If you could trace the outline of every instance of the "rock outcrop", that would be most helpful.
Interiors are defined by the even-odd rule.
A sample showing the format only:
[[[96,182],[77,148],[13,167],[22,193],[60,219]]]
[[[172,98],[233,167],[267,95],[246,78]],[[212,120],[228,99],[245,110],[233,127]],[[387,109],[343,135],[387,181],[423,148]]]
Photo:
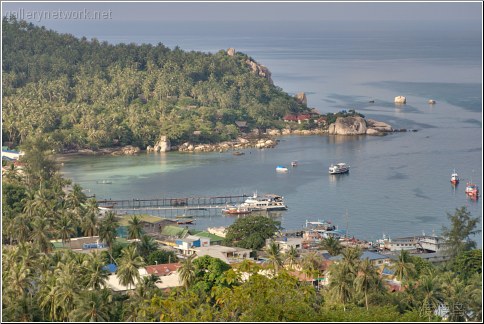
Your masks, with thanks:
[[[272,85],[273,83],[273,82],[271,78],[271,73],[268,68],[262,65],[261,65],[250,59],[247,59],[246,62],[249,66],[254,74],[267,79]]]
[[[394,131],[392,127],[389,124],[371,119],[367,119],[366,121],[368,130],[372,130],[385,133],[386,132],[392,132]],[[369,134],[368,132],[367,130],[367,134]]]
[[[328,132],[329,135],[359,135],[366,134],[367,130],[367,127],[365,119],[359,116],[353,116],[349,117],[338,117],[335,123],[329,125]]]
[[[232,56],[234,56],[236,52],[234,48],[229,48],[227,51],[227,55]]]
[[[300,104],[307,105],[307,98],[305,92],[300,92],[295,95],[295,97],[296,101]]]
[[[111,153],[113,155],[133,155],[137,154],[141,151],[139,147],[131,146],[133,145],[123,146],[122,148]]]
[[[397,96],[396,98],[395,96],[394,102],[398,104],[406,104],[406,97],[402,96]]]

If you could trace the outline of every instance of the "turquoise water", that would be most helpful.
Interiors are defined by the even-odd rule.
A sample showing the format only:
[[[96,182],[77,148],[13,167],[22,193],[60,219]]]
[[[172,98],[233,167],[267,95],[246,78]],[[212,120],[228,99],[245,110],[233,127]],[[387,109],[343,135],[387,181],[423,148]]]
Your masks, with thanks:
[[[143,38],[143,24],[132,31],[105,31],[90,35],[106,41],[163,42],[170,46],[179,45],[182,49],[212,51],[232,47],[247,53],[270,69],[275,83],[289,93],[306,91],[309,105],[324,113],[353,108],[367,117],[388,122],[395,128],[414,128],[419,132],[395,133],[384,137],[298,136],[281,137],[277,148],[264,150],[250,149],[241,156],[233,156],[230,152],[185,154],[175,152],[121,157],[79,157],[65,163],[63,173],[98,197],[118,199],[229,195],[269,192],[283,195],[290,209],[275,216],[287,230],[301,228],[306,220],[329,219],[343,228],[348,225],[349,234],[368,240],[380,238],[383,233],[396,237],[440,231],[442,225],[448,225],[446,215],[465,205],[473,215],[482,218],[482,200],[470,201],[464,193],[465,181],[473,179],[482,189],[482,43],[479,32],[439,30],[439,25],[427,30],[414,26],[408,30],[371,30],[327,28],[301,25],[293,30],[273,26],[266,31],[253,32],[254,27],[246,29],[236,24],[224,31],[208,24],[194,30],[189,28],[158,29],[159,34],[148,33]],[[230,225],[235,218],[212,213],[197,218],[195,228]],[[345,162],[352,166],[349,175],[330,176],[327,171],[330,163]],[[461,178],[461,184],[454,189],[450,184],[450,175],[455,167]],[[394,106],[393,97],[405,94],[407,105]],[[285,165],[291,169],[285,174],[275,173],[276,165]],[[100,179],[109,179],[113,184],[96,184]],[[291,160],[299,160],[298,167],[290,168]],[[437,100],[435,105],[427,105],[429,99]]]

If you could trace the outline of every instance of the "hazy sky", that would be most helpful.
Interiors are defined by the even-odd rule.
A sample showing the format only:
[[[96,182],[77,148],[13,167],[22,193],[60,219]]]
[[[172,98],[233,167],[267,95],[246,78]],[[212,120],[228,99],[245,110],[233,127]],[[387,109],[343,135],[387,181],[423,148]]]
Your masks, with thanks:
[[[208,3],[185,3],[161,2],[155,3],[125,2],[71,3],[63,2],[49,3],[2,2],[2,15],[20,13],[24,15],[23,19],[39,24],[47,26],[67,23],[71,20],[90,22],[84,17],[67,18],[67,11],[90,12],[96,10],[105,13],[105,19],[117,22],[124,21],[228,21],[279,21],[284,20],[307,21],[369,21],[392,20],[439,21],[464,21],[477,23],[482,21],[482,5],[480,1],[470,2],[386,2],[382,1],[372,2],[321,2],[315,3],[301,2],[285,3],[281,2],[263,3],[232,3],[228,2]],[[58,12],[65,11],[63,18],[56,16],[40,16],[40,11]]]

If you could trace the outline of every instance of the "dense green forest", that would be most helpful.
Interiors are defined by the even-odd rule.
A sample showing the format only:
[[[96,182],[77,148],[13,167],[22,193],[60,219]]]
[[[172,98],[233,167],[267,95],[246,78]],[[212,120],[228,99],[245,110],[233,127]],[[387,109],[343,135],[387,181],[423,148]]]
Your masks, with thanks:
[[[137,45],[133,43],[113,45],[96,39],[77,38],[68,34],[62,34],[26,22],[4,17],[2,23],[3,53],[2,69],[3,83],[3,97],[2,134],[5,141],[17,145],[23,143],[27,137],[43,136],[55,150],[108,147],[131,144],[144,148],[148,145],[154,145],[160,135],[167,135],[174,145],[187,141],[209,143],[236,138],[238,131],[234,121],[246,121],[249,128],[281,127],[281,118],[286,114],[307,111],[307,107],[302,105],[267,79],[254,73],[247,62],[251,58],[241,52],[231,56],[222,50],[214,54],[191,51],[187,52],[177,47],[171,49],[159,43],[155,46],[148,44]]]

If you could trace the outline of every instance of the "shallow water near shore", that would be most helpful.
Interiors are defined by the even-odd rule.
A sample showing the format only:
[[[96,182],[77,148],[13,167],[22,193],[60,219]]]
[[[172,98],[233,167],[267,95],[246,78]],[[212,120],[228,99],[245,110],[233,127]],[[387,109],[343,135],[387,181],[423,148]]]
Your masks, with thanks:
[[[127,31],[90,35],[107,41],[163,42],[169,46],[180,45],[181,49],[214,51],[233,47],[248,54],[271,70],[274,83],[289,93],[306,92],[309,105],[324,113],[353,108],[367,117],[386,122],[397,128],[417,129],[417,132],[394,133],[383,137],[357,136],[284,136],[274,149],[246,149],[244,155],[234,156],[232,152],[216,153],[183,153],[141,154],[137,156],[115,156],[75,157],[64,162],[62,172],[96,197],[118,199],[234,195],[258,193],[275,193],[284,196],[289,209],[274,216],[287,229],[301,229],[307,220],[328,219],[356,237],[368,240],[379,239],[384,233],[394,237],[440,232],[442,225],[448,225],[447,213],[453,214],[456,208],[466,206],[473,216],[482,219],[482,200],[472,201],[464,193],[466,181],[472,180],[482,187],[482,75],[480,34],[461,31],[449,32],[412,26],[411,30],[366,32],[348,29],[334,33],[334,29],[310,28],[303,24],[289,33],[280,33],[275,27],[254,36],[235,24],[230,31],[240,28],[237,33],[209,32],[214,26],[201,26],[196,32],[210,36],[194,37],[194,30],[172,28],[177,34],[147,35],[144,39]],[[236,217],[213,213],[209,215],[196,217],[195,228],[231,225]],[[346,161],[351,167],[349,174],[332,176],[328,174],[329,164]],[[462,180],[456,188],[451,187],[450,176],[454,168]],[[393,98],[398,95],[406,95],[407,105],[394,105]],[[290,172],[281,174],[275,171],[276,165],[286,165]],[[289,163],[298,159],[298,166],[292,168]],[[102,179],[110,180],[111,184],[96,183]],[[429,98],[437,101],[435,105],[428,105]],[[396,47],[395,38],[404,43]],[[476,238],[480,247],[482,241],[480,236]]]

